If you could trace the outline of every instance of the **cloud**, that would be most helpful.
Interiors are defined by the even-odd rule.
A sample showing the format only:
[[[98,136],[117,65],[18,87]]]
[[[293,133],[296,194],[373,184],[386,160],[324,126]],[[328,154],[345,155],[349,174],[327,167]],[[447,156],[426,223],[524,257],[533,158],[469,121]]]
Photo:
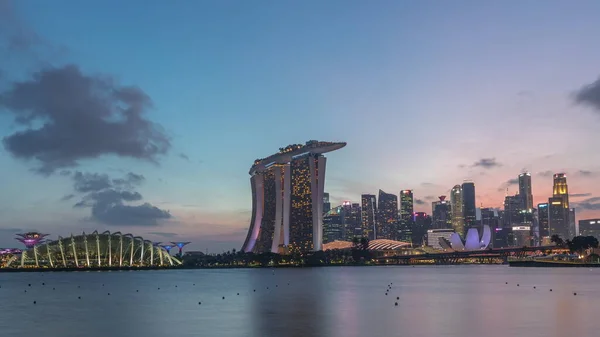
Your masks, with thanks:
[[[14,6],[14,2],[10,0],[0,0],[0,34],[4,41],[3,47],[11,51],[20,51],[29,49],[34,45],[42,42],[41,38],[29,27],[22,22],[16,13]]]
[[[172,238],[178,236],[178,234],[177,233],[163,232],[148,232],[147,234],[159,236],[167,238]]]
[[[498,189],[499,192],[504,191],[509,187],[513,185],[518,185],[519,181],[518,178],[513,178],[504,182]]]
[[[24,128],[2,139],[4,146],[15,158],[33,160],[39,163],[38,172],[48,174],[58,169],[78,166],[80,160],[96,158],[109,154],[155,162],[160,155],[167,153],[171,146],[170,140],[158,126],[144,117],[145,112],[152,106],[151,98],[139,88],[131,86],[120,86],[110,77],[84,75],[76,65],[69,65],[59,68],[51,67],[38,72],[31,78],[25,81],[12,83],[8,90],[0,94],[0,107],[12,114],[16,123]]]
[[[429,200],[429,201],[438,199],[434,196],[427,196],[423,198],[425,199],[423,200]]]
[[[580,170],[576,172],[576,176],[577,175],[584,177],[590,177],[596,174],[594,172],[587,170]]]
[[[160,220],[170,219],[172,217],[170,213],[148,203],[144,203],[140,205],[128,205],[129,202],[140,201],[143,199],[142,195],[134,190],[135,186],[140,185],[145,179],[142,175],[129,172],[124,178],[112,179],[106,174],[75,172],[73,176],[74,186],[75,191],[84,194],[80,201],[73,206],[79,208],[91,208],[91,220],[110,225],[147,226],[157,226]]]
[[[586,210],[600,210],[600,197],[592,197],[576,203],[573,203],[573,207],[577,209]]]
[[[590,84],[583,86],[580,90],[576,91],[574,97],[574,101],[579,104],[586,105],[592,107],[596,112],[600,113],[600,77],[597,80]]]
[[[423,205],[427,203],[423,200],[419,199],[415,199],[414,203],[418,205]]]
[[[497,162],[495,158],[483,158],[477,161],[478,162],[473,163],[471,167],[481,167],[485,169],[490,169],[502,166],[502,164]]]
[[[180,153],[178,156],[183,159],[187,161],[189,161],[189,157],[185,154],[184,153]]]
[[[554,175],[553,171],[548,170],[546,171],[542,171],[537,173],[538,176],[545,177],[550,177]]]
[[[68,201],[74,198],[76,196],[73,194],[69,194],[64,196],[59,200],[64,201]]]
[[[588,197],[592,195],[592,193],[578,193],[580,194],[574,193],[576,194],[569,194],[569,197]]]

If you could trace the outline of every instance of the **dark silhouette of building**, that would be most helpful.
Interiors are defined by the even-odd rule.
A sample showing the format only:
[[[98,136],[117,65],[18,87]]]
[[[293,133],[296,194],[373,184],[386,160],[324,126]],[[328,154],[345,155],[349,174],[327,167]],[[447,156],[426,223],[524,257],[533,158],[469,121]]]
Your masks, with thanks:
[[[512,246],[513,238],[512,231],[512,227],[505,227],[501,228],[499,227],[494,230],[492,234],[493,234],[493,248],[504,248]]]
[[[500,221],[496,213],[495,209],[491,208],[481,208],[481,228],[486,225],[489,226],[492,231],[496,228],[501,227]]]
[[[549,231],[549,204],[547,203],[541,203],[537,205],[539,232],[540,240],[544,241],[544,238],[546,238],[550,236]]]
[[[325,192],[323,198],[323,212],[324,214],[328,213],[331,209],[331,204],[329,198],[329,193]]]
[[[378,217],[377,224],[376,239],[393,239],[397,230],[398,222],[398,200],[396,195],[387,193],[379,189],[378,204]]]
[[[531,175],[528,171],[520,174],[518,178],[519,190],[519,196],[521,200],[521,209],[528,210],[533,209],[533,199],[532,190]]]
[[[600,219],[586,219],[584,220],[579,220],[579,232],[581,236],[591,236],[596,237],[599,241],[600,239]]]
[[[476,207],[475,186],[473,182],[467,181],[462,183],[463,205],[463,211],[465,222],[465,227],[470,228],[476,226]]]
[[[361,202],[362,206],[361,208],[362,236],[370,239],[368,240],[375,240],[377,213],[377,207],[376,196],[371,194],[363,194],[361,197]]]
[[[518,195],[512,196],[507,195],[505,198],[504,205],[503,219],[504,227],[511,227],[521,223],[521,219],[520,215],[521,209],[521,200]]]
[[[439,196],[439,200],[432,203],[432,229],[452,229],[452,221],[451,204],[446,200],[446,196]]]
[[[432,218],[424,212],[414,212],[414,220],[413,225],[411,229],[411,240],[414,245],[419,246],[425,244],[426,240],[427,231],[431,228]]]

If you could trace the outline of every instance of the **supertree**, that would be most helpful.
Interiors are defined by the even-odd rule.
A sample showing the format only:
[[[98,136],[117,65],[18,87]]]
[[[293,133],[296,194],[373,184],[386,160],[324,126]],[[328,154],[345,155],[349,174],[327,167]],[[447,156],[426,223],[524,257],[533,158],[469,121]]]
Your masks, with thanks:
[[[182,251],[183,247],[192,242],[171,242],[171,243],[179,248],[179,256],[182,256]]]
[[[174,247],[171,245],[160,245],[160,247],[164,248],[170,255],[170,250]]]
[[[50,235],[48,234],[43,234],[36,232],[27,232],[29,233],[20,234],[16,234],[18,237],[14,239],[21,242],[22,243],[26,246],[26,248],[30,249],[39,244],[45,242],[44,238]]]

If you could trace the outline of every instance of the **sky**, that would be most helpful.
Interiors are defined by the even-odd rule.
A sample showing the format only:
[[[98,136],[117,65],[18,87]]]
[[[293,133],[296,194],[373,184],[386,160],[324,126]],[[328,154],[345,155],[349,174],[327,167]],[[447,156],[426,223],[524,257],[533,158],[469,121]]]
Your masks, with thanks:
[[[138,235],[154,241],[192,241],[188,249],[215,252],[241,248],[249,223],[252,203],[248,171],[254,160],[274,153],[281,147],[313,139],[348,142],[346,147],[328,154],[326,188],[334,205],[345,200],[359,202],[361,194],[414,189],[416,210],[431,213],[431,202],[467,178],[475,182],[477,206],[501,207],[506,193],[516,194],[515,179],[524,169],[532,173],[534,204],[546,201],[552,192],[552,173],[565,171],[577,219],[600,217],[600,162],[597,148],[600,143],[600,46],[597,42],[599,1],[460,1],[347,1],[276,1],[118,0],[92,1],[0,0],[0,214],[0,247],[20,247],[13,234],[33,230],[58,236],[108,230]]]

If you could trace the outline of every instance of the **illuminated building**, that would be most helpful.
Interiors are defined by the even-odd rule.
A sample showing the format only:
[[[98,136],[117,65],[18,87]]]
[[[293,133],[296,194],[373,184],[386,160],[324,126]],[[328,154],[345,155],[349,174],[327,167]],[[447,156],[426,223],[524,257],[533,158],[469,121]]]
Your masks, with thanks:
[[[492,236],[490,226],[484,226],[482,235],[480,236],[479,230],[476,228],[469,228],[466,235],[466,239],[463,241],[461,237],[458,233],[453,233],[450,238],[451,248],[456,251],[464,251],[481,250],[485,249],[490,245]]]
[[[475,186],[473,182],[467,181],[462,184],[463,209],[465,226],[467,228],[475,227],[476,223],[476,207]]]
[[[410,222],[412,219],[414,211],[414,207],[413,190],[401,190],[400,193],[400,221]]]
[[[549,221],[550,235],[558,235],[564,239],[571,239],[571,229],[570,231],[571,224],[568,193],[568,189],[566,177],[565,173],[558,173],[553,175],[553,196],[549,200]]]
[[[432,203],[432,229],[452,229],[452,218],[451,207],[450,203],[446,200],[446,196],[439,196],[439,200]]]
[[[367,249],[372,251],[391,250],[397,250],[403,248],[408,248],[412,245],[410,243],[398,241],[383,239],[377,239],[369,241]],[[342,249],[350,249],[353,247],[353,243],[348,241],[337,241],[329,243],[323,245],[323,250]]]
[[[29,249],[33,248],[36,245],[40,244],[44,242],[44,238],[48,236],[50,234],[43,234],[36,232],[27,232],[29,233],[20,234],[16,234],[19,238],[15,238],[16,240],[22,243]]]
[[[345,147],[346,143],[337,143],[313,141],[309,141],[304,144],[296,144],[281,148],[279,152],[268,157],[255,160],[249,172],[250,176],[253,201],[252,206],[252,217],[247,236],[242,247],[243,252],[261,253],[269,251],[275,253],[290,251],[297,251],[301,252],[321,250],[323,238],[324,194],[326,159],[322,154]]]
[[[379,189],[378,204],[378,219],[377,224],[376,239],[391,239],[396,236],[398,223],[398,200],[396,195],[387,193]]]
[[[518,195],[512,196],[506,195],[504,203],[504,211],[503,213],[504,217],[503,221],[505,227],[511,227],[516,225],[520,223],[521,201],[520,197]]]
[[[496,216],[496,212],[495,209],[491,208],[481,208],[481,225],[482,227],[486,225],[488,225],[492,230],[492,231],[496,228],[501,227],[501,225],[498,216]]]
[[[329,193],[324,193],[323,200],[323,213],[328,213],[331,209],[331,204],[329,198]]]
[[[549,212],[548,203],[541,203],[537,205],[538,213],[539,233],[541,241],[542,240],[547,237],[550,237],[549,230]]]
[[[427,245],[435,249],[439,249],[441,250],[446,248],[442,246],[441,242],[449,242],[451,237],[454,232],[454,229],[429,229],[427,232]]]
[[[362,231],[361,214],[361,209],[360,204],[347,201],[343,203],[342,211],[343,211],[342,217],[343,221],[344,237],[345,240],[350,241],[355,237],[362,237],[363,235]]]
[[[531,175],[528,171],[520,174],[518,178],[519,190],[519,195],[521,202],[521,209],[528,210],[533,209],[533,199],[532,190]]]
[[[170,242],[174,245],[179,248],[179,253],[178,253],[180,257],[181,257],[183,253],[182,252],[183,247],[191,243],[192,242]]]
[[[512,246],[513,242],[513,238],[512,227],[505,227],[503,228],[497,228],[494,230],[493,239],[493,247],[496,248],[504,248]]]
[[[531,226],[513,226],[512,228],[513,242],[513,246],[515,247],[519,247],[530,246],[531,244]]]
[[[569,238],[573,238],[579,235],[578,225],[576,224],[575,215],[575,209],[570,207],[569,212]]]
[[[599,241],[600,239],[600,219],[586,219],[584,220],[579,220],[579,231],[581,236],[591,236],[596,237]]]
[[[166,249],[154,245],[151,241],[128,234],[123,235],[119,232],[113,233],[107,232],[99,233],[95,231],[91,234],[84,234],[65,238],[59,237],[58,240],[46,242],[22,253],[20,261],[15,261],[8,267],[35,268],[92,268],[115,267],[147,267],[174,266],[182,263],[170,256]]]
[[[456,233],[462,236],[465,234],[465,222],[463,210],[463,204],[462,187],[459,185],[455,185],[451,191],[451,202],[452,223],[452,227]]]
[[[333,242],[334,241],[343,240],[344,231],[343,218],[343,210],[342,206],[338,206],[333,208],[328,212],[324,215],[323,222],[323,243]]]
[[[361,205],[362,203],[361,212],[361,217],[363,237],[366,237],[370,240],[374,240],[376,237],[376,229],[377,211],[377,207],[376,196],[371,194],[361,194]]]
[[[174,247],[171,245],[167,244],[165,245],[158,245],[159,247],[164,249],[168,254],[170,254],[170,250]]]

